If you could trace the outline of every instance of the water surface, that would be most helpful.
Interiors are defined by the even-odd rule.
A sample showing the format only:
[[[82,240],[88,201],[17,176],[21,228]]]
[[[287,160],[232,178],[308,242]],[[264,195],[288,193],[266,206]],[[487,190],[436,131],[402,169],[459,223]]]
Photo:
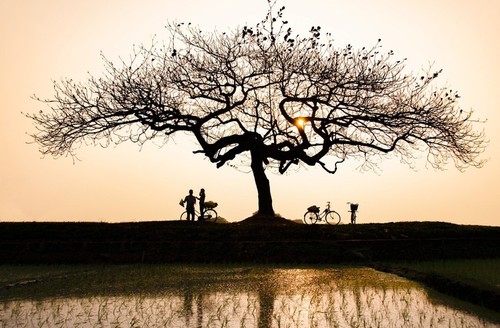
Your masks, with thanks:
[[[174,266],[127,266],[111,269],[82,270],[82,274],[61,276],[17,288],[24,288],[31,296],[15,296],[4,293],[0,305],[0,327],[499,327],[495,314],[477,311],[473,306],[456,302],[439,294],[431,292],[414,282],[367,268],[305,268]]]

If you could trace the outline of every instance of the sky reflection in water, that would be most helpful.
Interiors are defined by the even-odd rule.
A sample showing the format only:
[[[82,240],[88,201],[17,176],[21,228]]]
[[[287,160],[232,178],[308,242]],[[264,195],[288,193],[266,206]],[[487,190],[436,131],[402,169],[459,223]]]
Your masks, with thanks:
[[[301,269],[243,268],[190,268],[188,273],[179,275],[179,270],[165,277],[163,286],[156,285],[156,291],[137,291],[129,293],[114,293],[112,287],[107,294],[101,292],[89,297],[70,295],[34,300],[13,300],[0,303],[0,327],[93,327],[97,326],[144,327],[365,327],[497,327],[497,324],[449,304],[449,300],[432,296],[418,284],[404,279],[365,268],[319,269]]]

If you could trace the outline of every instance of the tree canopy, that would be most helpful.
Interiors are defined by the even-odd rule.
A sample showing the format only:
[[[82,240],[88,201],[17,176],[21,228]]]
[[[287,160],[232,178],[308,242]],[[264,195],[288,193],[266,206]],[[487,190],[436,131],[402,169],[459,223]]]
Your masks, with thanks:
[[[295,165],[320,166],[328,173],[334,173],[345,160],[361,160],[365,168],[372,169],[385,154],[393,154],[411,166],[415,155],[424,152],[430,165],[439,168],[452,161],[458,169],[483,165],[479,157],[485,145],[483,132],[476,129],[471,111],[464,111],[458,106],[459,94],[446,87],[434,86],[441,70],[417,74],[405,72],[405,60],[395,60],[393,51],[383,51],[380,40],[373,46],[356,50],[351,45],[336,47],[330,33],[323,33],[320,26],[312,26],[306,36],[296,35],[283,16],[285,7],[278,8],[269,0],[269,10],[265,18],[254,26],[239,27],[225,32],[204,32],[194,24],[170,23],[166,28],[170,36],[166,43],[135,48],[129,61],[115,63],[103,56],[105,75],[98,77],[92,76],[85,82],[76,82],[70,79],[54,82],[55,96],[51,99],[37,99],[50,105],[50,110],[26,115],[34,121],[38,130],[33,136],[43,153],[57,156],[73,154],[82,143],[107,145],[130,141],[141,144],[157,138],[165,141],[178,132],[193,134],[200,148],[193,151],[204,155],[218,167],[228,164],[250,166],[255,178],[259,199],[259,215],[274,216],[270,187],[265,170],[274,170],[282,174]]]

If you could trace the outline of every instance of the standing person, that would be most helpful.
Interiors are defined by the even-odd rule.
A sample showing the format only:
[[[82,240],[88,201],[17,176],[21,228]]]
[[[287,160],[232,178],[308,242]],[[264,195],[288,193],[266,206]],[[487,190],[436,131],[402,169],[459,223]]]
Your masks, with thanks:
[[[200,216],[199,220],[203,219],[204,215],[205,203],[205,192],[204,188],[201,188],[198,199],[199,201]]]
[[[190,221],[190,216],[192,221],[196,220],[195,219],[195,210],[196,198],[197,197],[193,196],[193,191],[191,188],[189,191],[189,195],[187,195],[184,199],[184,201],[186,205],[187,217],[187,221]]]

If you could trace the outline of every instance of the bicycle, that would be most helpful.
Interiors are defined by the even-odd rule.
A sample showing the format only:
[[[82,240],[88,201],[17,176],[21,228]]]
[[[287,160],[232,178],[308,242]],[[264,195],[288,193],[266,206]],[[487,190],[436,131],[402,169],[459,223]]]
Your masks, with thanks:
[[[359,206],[360,205],[356,203],[352,203],[348,202],[349,205],[350,203],[350,211],[349,211],[351,214],[351,224],[355,224],[356,222],[357,214],[356,216],[356,211],[358,211]]]
[[[330,209],[330,202],[328,201],[325,209],[320,214],[320,208],[317,206],[313,206],[309,207],[304,215],[304,222],[308,225],[315,224],[319,221],[323,221],[330,225],[337,225],[341,222],[341,217],[339,213],[335,211]]]
[[[200,212],[195,209],[195,217],[197,217],[199,222],[200,221],[210,222],[212,223],[216,222],[217,218],[218,218],[218,214],[214,208],[219,204],[212,202],[206,202],[205,204],[205,208],[203,212],[203,216],[200,215]],[[183,221],[187,221],[187,211],[184,211],[180,216],[179,220]]]

